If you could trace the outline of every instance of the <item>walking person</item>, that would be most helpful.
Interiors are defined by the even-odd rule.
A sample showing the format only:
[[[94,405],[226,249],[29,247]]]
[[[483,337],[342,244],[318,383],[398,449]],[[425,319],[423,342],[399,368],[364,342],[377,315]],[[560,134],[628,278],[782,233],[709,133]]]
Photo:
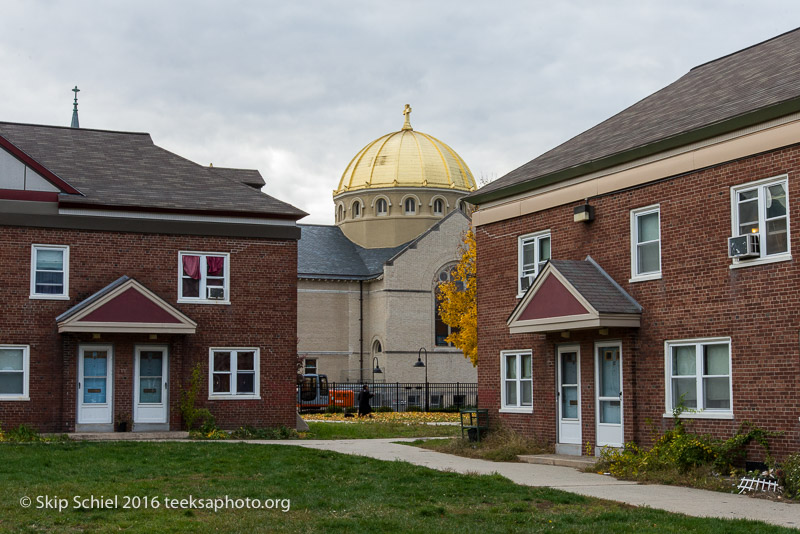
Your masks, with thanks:
[[[367,416],[372,413],[372,409],[370,403],[370,399],[375,395],[370,392],[368,385],[365,384],[359,396],[359,405],[358,416],[361,417]]]

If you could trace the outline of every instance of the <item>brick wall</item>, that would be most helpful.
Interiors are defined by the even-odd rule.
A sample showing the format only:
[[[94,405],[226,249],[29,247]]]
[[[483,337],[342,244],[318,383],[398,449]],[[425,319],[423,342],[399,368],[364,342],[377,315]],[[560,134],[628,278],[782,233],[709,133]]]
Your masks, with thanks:
[[[698,432],[710,432],[722,437],[731,435],[744,420],[784,434],[771,442],[779,456],[800,449],[800,293],[797,289],[800,267],[796,260],[730,270],[726,241],[731,234],[730,187],[783,174],[789,175],[790,224],[795,230],[790,242],[794,255],[800,254],[800,205],[794,198],[800,194],[800,148],[794,146],[591,199],[597,218],[591,223],[574,223],[572,217],[575,203],[479,227],[477,233],[479,392],[481,405],[496,412],[500,405],[500,350],[532,348],[534,356],[534,415],[501,414],[500,419],[512,427],[552,443],[556,440],[555,381],[555,345],[562,342],[581,343],[583,442],[594,442],[594,381],[593,342],[614,338],[623,341],[624,419],[625,439],[648,444],[652,435],[650,421],[660,430],[673,424],[665,417],[665,340],[716,337],[731,337],[733,420],[692,419],[691,427]],[[644,307],[640,329],[613,330],[603,337],[597,331],[573,332],[567,341],[558,335],[509,334],[506,322],[517,301],[517,238],[522,234],[551,229],[552,258],[581,260],[589,255]],[[660,203],[662,279],[631,283],[630,210]]]
[[[176,429],[181,425],[178,397],[179,388],[187,383],[193,367],[199,362],[204,376],[198,404],[207,406],[216,417],[219,426],[226,428],[247,424],[258,426],[295,425],[296,283],[297,242],[292,240],[185,236],[48,229],[3,226],[0,236],[0,264],[4,265],[0,279],[4,292],[3,313],[0,317],[0,344],[30,344],[30,401],[0,401],[0,424],[7,428],[24,422],[44,431],[67,431],[75,428],[77,356],[79,342],[113,343],[115,355],[114,413],[131,413],[133,394],[133,347],[137,344],[168,344],[170,353],[169,414],[171,428]],[[131,276],[198,323],[196,335],[160,335],[154,342],[145,334],[102,334],[100,341],[91,339],[91,334],[57,334],[55,317],[123,275]],[[230,305],[178,304],[178,251],[230,252]],[[260,400],[207,400],[209,347],[260,347]],[[70,245],[69,300],[29,300],[31,244]]]

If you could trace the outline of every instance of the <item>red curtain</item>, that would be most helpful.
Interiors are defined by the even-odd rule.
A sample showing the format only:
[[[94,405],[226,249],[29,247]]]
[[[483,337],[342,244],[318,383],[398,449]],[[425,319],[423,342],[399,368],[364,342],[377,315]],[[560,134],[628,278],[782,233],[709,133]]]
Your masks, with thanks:
[[[206,258],[207,261],[208,275],[213,276],[221,276],[223,271],[224,259],[223,257],[212,257],[210,256]]]
[[[182,256],[183,262],[183,269],[185,274],[193,279],[198,280],[201,278],[200,269],[200,256],[195,256],[186,255]]]

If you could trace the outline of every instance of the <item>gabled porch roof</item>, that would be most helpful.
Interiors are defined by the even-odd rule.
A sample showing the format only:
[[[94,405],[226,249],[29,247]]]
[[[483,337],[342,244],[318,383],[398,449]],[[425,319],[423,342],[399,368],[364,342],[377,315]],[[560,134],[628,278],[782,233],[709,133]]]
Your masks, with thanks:
[[[185,315],[134,279],[123,276],[118,279],[62,314],[56,318],[59,333],[68,332],[152,333],[195,334],[197,324]]]
[[[540,333],[557,331],[613,327],[639,327],[642,307],[591,258],[587,256],[586,260],[552,260],[547,263],[513,311],[507,322],[510,333]]]

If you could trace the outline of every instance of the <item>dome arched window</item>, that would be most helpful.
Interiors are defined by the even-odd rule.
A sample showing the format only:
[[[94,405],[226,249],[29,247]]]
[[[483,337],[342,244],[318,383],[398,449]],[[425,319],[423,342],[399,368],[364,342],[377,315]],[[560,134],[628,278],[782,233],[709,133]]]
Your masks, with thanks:
[[[444,211],[444,203],[442,199],[436,199],[433,204],[433,211],[434,215],[443,215]]]
[[[405,215],[416,215],[416,202],[414,198],[409,197],[405,199],[404,206]]]
[[[336,218],[338,222],[339,222],[343,221],[345,216],[344,213],[344,207],[341,203],[338,207],[337,212],[337,216]]]
[[[387,215],[388,211],[388,207],[386,199],[382,198],[378,198],[376,202],[376,214],[379,216],[383,216]]]
[[[355,201],[352,206],[352,212],[353,218],[360,218],[361,216],[361,204],[359,201]]]

